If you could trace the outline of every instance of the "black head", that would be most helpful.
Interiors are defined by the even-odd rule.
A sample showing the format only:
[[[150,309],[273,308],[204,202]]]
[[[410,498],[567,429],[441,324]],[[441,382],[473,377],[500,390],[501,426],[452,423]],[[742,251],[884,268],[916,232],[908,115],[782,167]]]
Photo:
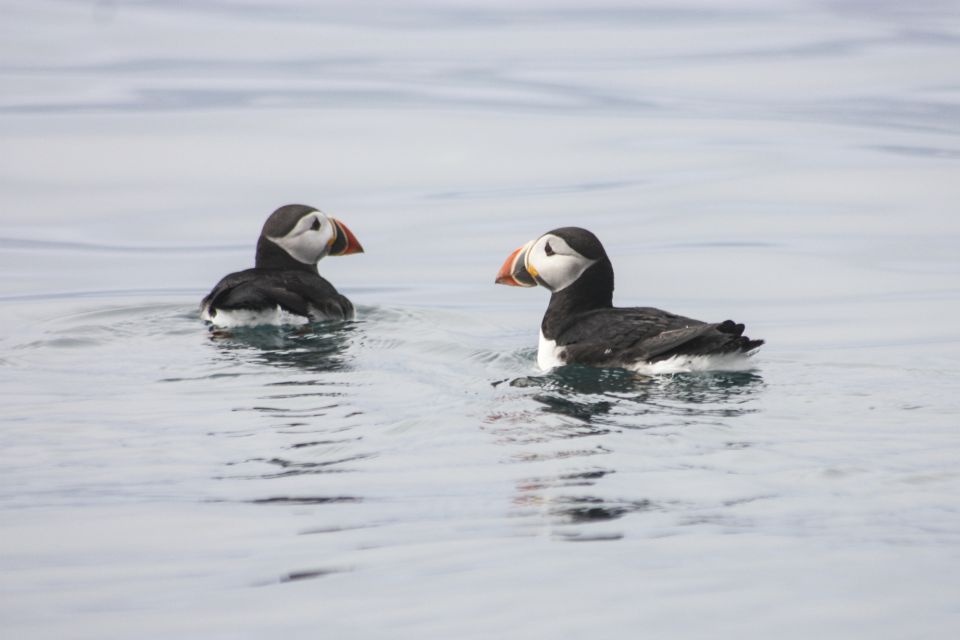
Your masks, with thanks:
[[[553,230],[541,237],[554,236],[562,239],[572,249],[585,258],[592,260],[598,260],[606,257],[606,253],[599,239],[590,231],[586,229],[578,227],[561,227]]]
[[[289,204],[276,209],[267,219],[264,224],[261,231],[261,236],[279,238],[287,236],[297,225],[303,218],[311,214],[320,213],[316,208],[305,205],[297,204]]]

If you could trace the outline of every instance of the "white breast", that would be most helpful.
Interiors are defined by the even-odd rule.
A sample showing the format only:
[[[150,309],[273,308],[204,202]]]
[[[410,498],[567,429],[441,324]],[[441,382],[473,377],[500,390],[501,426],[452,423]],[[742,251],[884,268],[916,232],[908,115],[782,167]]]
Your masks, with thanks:
[[[564,364],[565,362],[560,355],[563,349],[557,347],[555,340],[549,340],[545,338],[541,330],[539,337],[538,350],[537,356],[538,366],[545,371]]]

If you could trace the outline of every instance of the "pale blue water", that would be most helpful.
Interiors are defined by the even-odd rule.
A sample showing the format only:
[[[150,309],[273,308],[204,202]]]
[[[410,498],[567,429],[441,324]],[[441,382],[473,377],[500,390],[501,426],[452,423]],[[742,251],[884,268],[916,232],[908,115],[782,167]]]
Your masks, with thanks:
[[[12,2],[0,24],[0,532],[0,624],[10,638],[812,638],[948,638],[960,630],[960,216],[960,6],[955,2],[514,3],[160,2]],[[734,318],[768,341],[750,372],[634,377],[618,371],[535,370],[537,331],[547,292],[493,286],[494,275],[509,251],[548,229],[571,224],[589,227],[602,238],[617,270],[617,303],[656,306],[707,320]],[[321,262],[321,271],[359,305],[359,321],[304,333],[262,329],[214,339],[197,317],[197,303],[222,274],[251,265],[255,237],[268,212],[289,201],[310,203],[345,221],[368,252]]]

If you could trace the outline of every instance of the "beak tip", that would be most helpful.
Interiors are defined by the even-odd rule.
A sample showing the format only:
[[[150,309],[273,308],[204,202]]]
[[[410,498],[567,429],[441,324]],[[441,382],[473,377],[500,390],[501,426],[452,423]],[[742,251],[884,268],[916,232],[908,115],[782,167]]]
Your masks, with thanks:
[[[526,287],[533,286],[537,283],[529,274],[524,265],[524,259],[525,251],[528,247],[524,245],[511,253],[501,267],[495,279],[495,284],[519,287]]]
[[[334,225],[338,231],[333,242],[333,250],[330,254],[336,256],[350,255],[358,253],[364,253],[364,249],[350,229],[339,220],[334,218]]]

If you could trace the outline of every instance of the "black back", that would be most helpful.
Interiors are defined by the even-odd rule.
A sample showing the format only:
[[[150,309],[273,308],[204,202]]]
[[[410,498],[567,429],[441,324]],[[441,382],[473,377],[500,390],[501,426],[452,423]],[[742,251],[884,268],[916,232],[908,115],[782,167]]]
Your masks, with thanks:
[[[243,310],[264,311],[280,307],[289,312],[315,320],[330,319],[348,319],[354,316],[354,307],[348,299],[337,292],[334,286],[314,271],[254,268],[230,274],[222,279],[204,299],[202,305],[214,318],[218,310]]]
[[[679,355],[713,355],[749,352],[763,344],[763,340],[753,340],[743,335],[744,326],[729,320],[719,323],[707,323],[649,307],[600,309],[575,315],[560,330],[555,338],[557,345],[563,347],[565,361],[602,366],[620,366],[641,361],[654,362]]]

